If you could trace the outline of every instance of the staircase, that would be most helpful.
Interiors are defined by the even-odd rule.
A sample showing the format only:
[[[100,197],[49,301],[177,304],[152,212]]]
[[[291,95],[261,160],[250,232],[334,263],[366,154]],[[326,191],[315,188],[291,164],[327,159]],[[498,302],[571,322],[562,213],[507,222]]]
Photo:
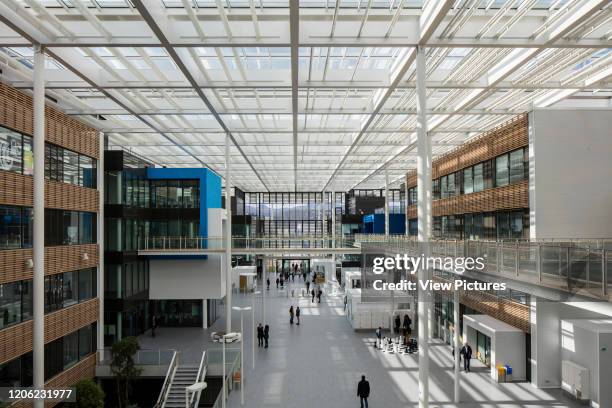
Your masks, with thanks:
[[[169,388],[167,396],[163,405],[164,408],[185,408],[185,388],[197,382],[197,378],[199,373],[199,367],[196,365],[179,365],[175,373]]]

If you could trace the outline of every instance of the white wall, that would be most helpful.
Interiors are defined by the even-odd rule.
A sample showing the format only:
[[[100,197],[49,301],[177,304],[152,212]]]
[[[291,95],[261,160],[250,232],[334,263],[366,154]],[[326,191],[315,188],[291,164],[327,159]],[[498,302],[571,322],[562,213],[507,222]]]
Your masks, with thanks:
[[[566,110],[545,109],[532,111],[529,116],[530,177],[529,181],[530,195],[530,238],[606,238],[612,236],[612,184],[609,179],[612,172],[612,138],[610,129],[612,122],[612,110]]]
[[[571,361],[581,366],[589,369],[590,391],[591,401],[598,403],[599,401],[598,395],[599,391],[599,370],[598,366],[599,362],[598,343],[598,334],[584,329],[564,321],[562,325],[561,343],[562,347],[562,359]]]
[[[612,333],[599,333],[599,378],[609,382],[612,377]],[[599,402],[601,407],[612,407],[612,387],[601,387],[600,390]]]
[[[532,297],[530,301],[531,313],[530,319],[531,325],[531,383],[538,388],[557,388],[561,386],[561,358],[562,354],[561,335],[561,319],[609,319],[612,315],[612,308],[609,303],[601,302],[590,302],[562,303],[539,299]]]
[[[537,299],[533,296],[530,303],[531,313],[530,323],[531,327],[531,383],[539,388],[557,388],[561,386],[560,338],[560,303]]]
[[[212,254],[206,259],[150,259],[150,299],[219,299],[225,296],[224,274],[222,272],[223,261],[221,255]]]

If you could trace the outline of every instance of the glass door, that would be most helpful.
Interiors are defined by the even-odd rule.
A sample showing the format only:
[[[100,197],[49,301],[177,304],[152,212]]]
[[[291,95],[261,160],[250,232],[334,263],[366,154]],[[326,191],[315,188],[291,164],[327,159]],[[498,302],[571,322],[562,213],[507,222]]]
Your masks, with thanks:
[[[490,358],[491,352],[491,341],[490,337],[485,335],[477,330],[477,358],[489,368],[491,364]]]

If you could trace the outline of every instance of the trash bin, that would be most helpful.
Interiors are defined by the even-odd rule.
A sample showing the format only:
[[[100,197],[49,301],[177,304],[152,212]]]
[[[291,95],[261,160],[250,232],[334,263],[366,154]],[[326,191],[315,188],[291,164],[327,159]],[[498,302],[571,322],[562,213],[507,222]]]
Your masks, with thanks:
[[[498,366],[497,369],[497,381],[498,383],[502,383],[506,382],[506,367],[504,366]]]
[[[506,373],[506,381],[508,382],[512,381],[512,373],[513,371],[511,366],[507,365],[504,366]]]

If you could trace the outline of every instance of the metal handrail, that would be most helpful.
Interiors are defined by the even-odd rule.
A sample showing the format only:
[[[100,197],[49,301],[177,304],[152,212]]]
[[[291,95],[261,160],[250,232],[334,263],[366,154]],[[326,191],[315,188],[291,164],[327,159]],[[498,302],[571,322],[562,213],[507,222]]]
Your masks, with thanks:
[[[198,369],[198,373],[196,378],[196,382],[200,382],[204,380],[205,379],[206,371],[206,365],[207,355],[206,351],[203,351],[200,363]],[[199,406],[199,402],[201,395],[201,391],[199,391],[196,399],[194,404],[195,393],[191,395],[190,404],[190,406],[195,407]]]
[[[476,273],[484,273],[501,277],[506,277],[592,298],[612,301],[612,279],[608,272],[612,263],[612,247],[603,241],[555,242],[542,240],[526,241],[486,241],[440,239],[428,241],[432,256],[445,257],[480,257],[485,258],[483,270],[470,270]],[[356,237],[363,251],[402,253],[410,252],[416,254],[421,254],[420,243],[408,237],[386,237],[378,235],[373,237],[363,236]]]
[[[179,363],[179,352],[175,350],[170,364],[159,395],[154,408],[163,408],[166,399],[177,368]]]

